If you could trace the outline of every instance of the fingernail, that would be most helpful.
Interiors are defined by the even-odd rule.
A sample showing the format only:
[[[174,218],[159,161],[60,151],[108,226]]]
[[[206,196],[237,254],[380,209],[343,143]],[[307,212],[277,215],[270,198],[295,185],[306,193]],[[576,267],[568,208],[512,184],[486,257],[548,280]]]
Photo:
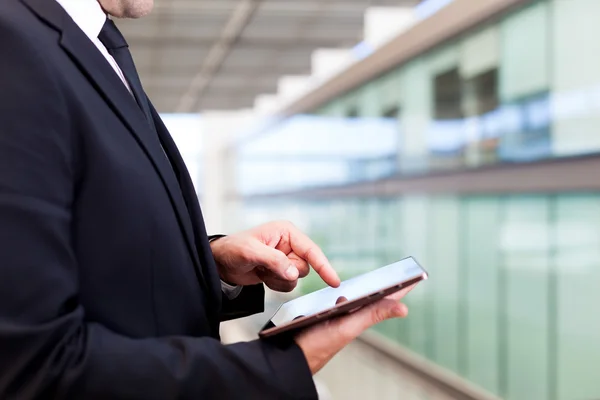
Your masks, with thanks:
[[[293,280],[297,279],[299,275],[299,273],[298,269],[294,266],[290,266],[286,271],[286,273],[285,274],[288,279]]]

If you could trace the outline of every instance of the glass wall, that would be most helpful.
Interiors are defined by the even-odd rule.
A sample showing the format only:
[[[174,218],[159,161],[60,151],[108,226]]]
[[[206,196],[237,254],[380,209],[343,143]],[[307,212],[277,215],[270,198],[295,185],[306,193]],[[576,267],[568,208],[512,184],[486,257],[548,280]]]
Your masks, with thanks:
[[[255,181],[259,170],[281,170],[295,179],[262,178],[261,185],[244,188],[254,193],[354,182],[401,174],[418,174],[441,170],[476,167],[499,163],[529,162],[542,159],[576,156],[600,151],[600,59],[600,26],[595,19],[600,13],[600,0],[539,0],[441,45],[380,77],[324,105],[312,115],[302,115],[269,125],[239,147],[241,182]],[[286,150],[286,160],[277,153]]]
[[[377,327],[378,332],[496,394],[510,400],[568,400],[600,398],[600,383],[597,364],[600,359],[600,315],[597,311],[600,297],[600,192],[551,195],[459,196],[408,196],[389,198],[335,198],[300,202],[292,200],[247,201],[243,215],[260,215],[264,221],[249,221],[249,226],[275,218],[287,218],[294,221],[320,244],[342,277],[349,277],[407,256],[415,256],[430,272],[430,280],[419,285],[405,300],[411,312],[406,320],[390,321]],[[309,292],[323,286],[314,273],[301,283],[303,291]]]
[[[547,0],[530,2],[525,6],[452,40],[321,107],[310,115],[300,115],[272,125],[239,145],[239,180],[247,226],[282,217],[293,221],[319,243],[344,278],[411,255],[420,260],[432,276],[405,299],[410,307],[409,319],[381,324],[376,331],[507,400],[588,400],[600,398],[600,315],[595,304],[600,304],[600,193],[561,193],[474,195],[405,193],[395,196],[331,197],[300,201],[291,194],[272,201],[252,194],[295,191],[316,186],[332,186],[399,176],[581,155],[600,152],[600,0]],[[322,285],[313,274],[301,283],[307,293]]]

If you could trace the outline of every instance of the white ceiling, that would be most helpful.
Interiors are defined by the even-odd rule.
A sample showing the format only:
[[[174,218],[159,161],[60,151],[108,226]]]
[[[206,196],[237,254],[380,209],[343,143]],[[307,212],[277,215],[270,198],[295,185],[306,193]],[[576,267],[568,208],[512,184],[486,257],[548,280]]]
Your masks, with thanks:
[[[284,75],[301,75],[310,73],[310,55],[316,48],[349,48],[362,40],[364,13],[367,7],[381,5],[391,6],[417,4],[417,0],[156,0],[155,11],[149,16],[139,20],[125,20],[118,23],[129,43],[146,91],[160,112],[189,112],[208,109],[236,109],[252,107],[256,95],[276,92],[278,79]]]

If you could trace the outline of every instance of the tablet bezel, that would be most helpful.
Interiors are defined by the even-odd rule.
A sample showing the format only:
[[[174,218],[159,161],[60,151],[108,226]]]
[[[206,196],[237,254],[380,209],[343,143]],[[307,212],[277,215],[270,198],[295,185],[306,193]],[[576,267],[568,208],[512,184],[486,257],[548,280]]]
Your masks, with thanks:
[[[281,305],[258,334],[260,338],[269,338],[284,333],[289,333],[294,330],[298,330],[309,326],[318,323],[347,314],[365,306],[373,303],[399,291],[410,287],[428,278],[428,273],[417,263],[424,272],[420,275],[409,279],[403,282],[385,288],[350,301],[343,302],[316,314],[304,316],[278,326],[272,326],[272,319],[280,311]]]

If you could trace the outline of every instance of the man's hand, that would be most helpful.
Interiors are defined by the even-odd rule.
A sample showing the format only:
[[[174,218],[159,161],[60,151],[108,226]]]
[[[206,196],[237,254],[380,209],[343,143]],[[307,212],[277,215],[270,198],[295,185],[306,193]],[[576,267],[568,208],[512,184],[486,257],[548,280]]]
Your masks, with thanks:
[[[406,317],[408,313],[406,305],[397,302],[413,288],[409,287],[373,304],[360,309],[348,315],[321,323],[300,333],[295,340],[304,353],[311,371],[314,375],[329,362],[336,354],[370,327],[391,318]]]
[[[272,222],[247,231],[227,236],[211,242],[211,246],[221,279],[229,284],[240,285],[251,285],[263,282],[270,288],[277,291],[286,292],[292,291],[296,287],[298,279],[307,276],[311,266],[329,286],[337,287],[340,283],[340,279],[319,247],[302,232],[289,222]]]

